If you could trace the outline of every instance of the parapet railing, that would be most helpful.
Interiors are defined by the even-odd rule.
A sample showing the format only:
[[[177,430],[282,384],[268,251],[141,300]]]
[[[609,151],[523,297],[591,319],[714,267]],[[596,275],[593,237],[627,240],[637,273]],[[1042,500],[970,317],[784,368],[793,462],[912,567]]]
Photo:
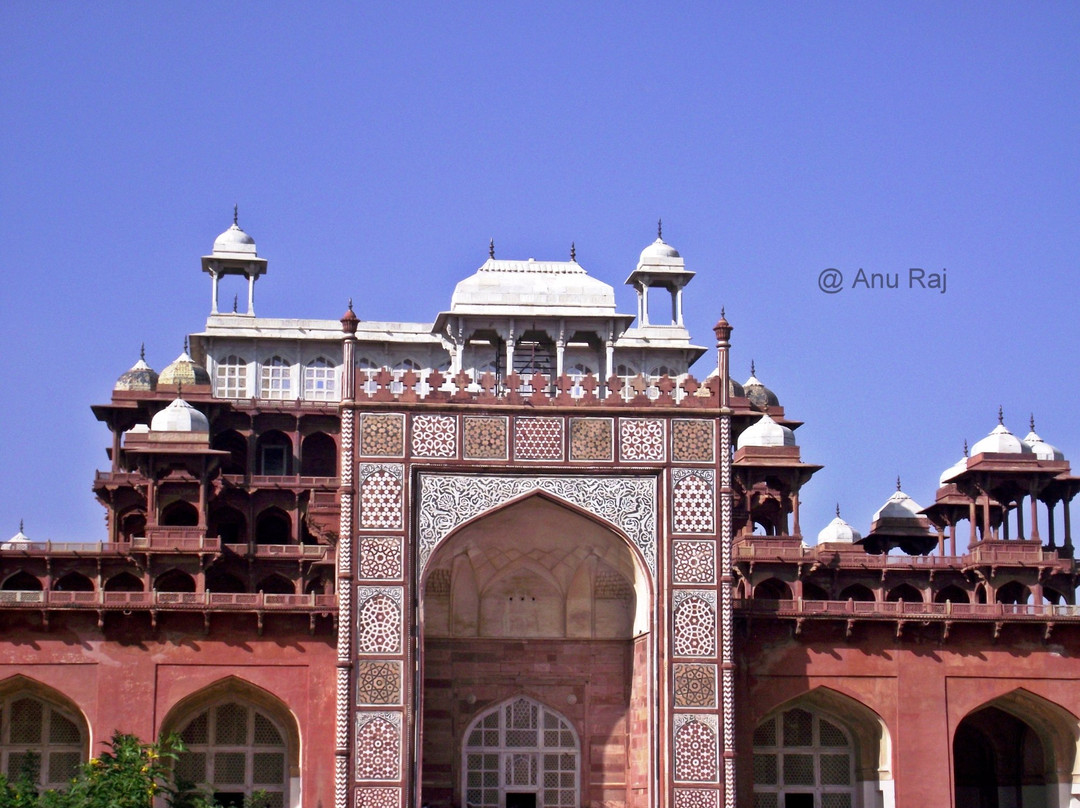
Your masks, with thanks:
[[[249,593],[221,593],[213,592],[191,593],[162,592],[58,591],[15,591],[0,591],[0,607],[49,608],[140,609],[223,610],[311,611],[326,612],[337,611],[336,595]]]
[[[273,545],[257,544],[252,547],[254,558],[279,558],[317,560],[323,560],[333,555],[333,548],[325,545]],[[237,555],[246,555],[249,551],[249,544],[235,543],[237,544],[225,544],[224,549]]]
[[[748,599],[735,599],[735,609],[745,613],[794,617],[836,617],[841,618],[874,617],[932,620],[939,619],[998,620],[1018,618],[1040,620],[1053,619],[1080,620],[1080,606],[1067,604],[955,603],[949,600],[941,604],[899,600],[894,602],[865,601],[793,600]]]
[[[523,376],[516,373],[500,376],[490,372],[475,375],[462,371],[452,377],[436,371],[423,375],[411,370],[403,373],[384,368],[380,370],[360,369],[356,371],[355,400],[360,403],[372,402],[409,403],[413,402],[532,406],[604,406],[714,408],[719,406],[720,378],[713,376],[700,383],[690,374],[628,377],[613,376],[605,380],[590,374],[559,375],[539,373]]]
[[[1004,566],[1038,563],[1050,564],[1062,562],[1071,566],[1071,559],[1061,559],[1056,551],[1033,547],[1019,547],[1015,549],[1004,549],[996,547],[991,550],[976,548],[966,555],[893,555],[864,553],[856,546],[850,551],[840,552],[815,546],[781,546],[744,542],[733,547],[735,561],[802,563],[841,567],[845,569],[963,569],[975,566],[991,564]]]

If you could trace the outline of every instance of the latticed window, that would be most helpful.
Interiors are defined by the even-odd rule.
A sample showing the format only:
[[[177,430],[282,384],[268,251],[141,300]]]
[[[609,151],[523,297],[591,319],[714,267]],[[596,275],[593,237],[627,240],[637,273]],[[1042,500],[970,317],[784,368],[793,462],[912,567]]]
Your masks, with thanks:
[[[336,379],[337,367],[323,357],[319,357],[308,363],[304,369],[304,398],[310,400],[338,400]]]
[[[814,808],[855,808],[855,793],[853,748],[848,734],[836,723],[803,709],[792,709],[758,724],[753,736],[754,808],[778,808],[786,803],[786,796],[801,796],[808,806],[812,798]]]
[[[179,780],[207,789],[221,805],[241,805],[246,797],[257,791],[265,791],[269,797],[269,808],[284,808],[288,803],[288,779],[287,750],[284,733],[274,721],[258,709],[244,703],[231,701],[217,704],[199,713],[186,724],[180,733],[186,749],[176,760],[176,773]]]
[[[637,392],[634,388],[633,383],[640,373],[635,366],[620,363],[616,367],[616,371],[615,375],[619,378],[623,385],[621,390],[620,397],[625,400],[630,400],[636,396]]]
[[[77,773],[79,765],[84,761],[84,733],[79,720],[44,701],[27,694],[15,694],[0,701],[0,770],[12,781],[25,771],[30,773],[38,783],[50,788],[66,787]]]
[[[292,397],[291,368],[288,362],[279,356],[275,356],[262,364],[260,387],[260,397],[266,399],[287,399]]]
[[[247,363],[242,357],[235,355],[229,355],[217,364],[215,390],[217,397],[224,398],[248,398],[247,371]]]
[[[563,717],[530,699],[521,697],[494,708],[478,718],[466,733],[463,754],[462,779],[467,804],[481,808],[496,808],[507,803],[506,794],[524,793],[537,795],[536,804],[548,806],[579,806],[579,746],[575,730]]]

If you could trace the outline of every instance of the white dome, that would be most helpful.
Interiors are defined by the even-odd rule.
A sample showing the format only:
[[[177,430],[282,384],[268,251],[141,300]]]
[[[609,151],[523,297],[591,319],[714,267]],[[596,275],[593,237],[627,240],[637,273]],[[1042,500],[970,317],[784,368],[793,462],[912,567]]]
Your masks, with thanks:
[[[845,521],[837,515],[818,535],[817,540],[819,544],[831,542],[852,543],[861,539],[862,535]]]
[[[680,254],[675,248],[668,244],[658,237],[654,242],[649,245],[640,253],[639,260],[639,264],[649,264],[650,260],[660,258],[664,259],[677,258],[681,258]]]
[[[874,515],[872,521],[876,521],[883,518],[917,520],[921,517],[918,512],[922,509],[914,500],[898,489]]]
[[[151,432],[190,432],[209,433],[209,425],[207,417],[183,399],[177,398],[168,407],[154,415],[151,424]]]
[[[575,261],[567,262],[505,260],[490,258],[474,274],[458,283],[451,299],[451,313],[488,316],[508,315],[526,318],[533,316],[577,316],[610,317],[616,315],[614,288],[592,277]]]
[[[967,457],[965,456],[941,473],[939,480],[939,486],[944,486],[955,476],[966,470],[967,466]]]
[[[761,418],[741,433],[737,440],[737,449],[741,449],[746,446],[757,447],[769,447],[796,446],[793,430],[774,421],[768,414],[764,414]]]
[[[1042,440],[1033,428],[1023,440],[1023,444],[1029,448],[1035,455],[1037,459],[1048,461],[1061,461],[1065,460],[1064,454],[1058,449]]]
[[[974,444],[971,449],[971,457],[983,453],[1023,454],[1032,452],[1030,448],[1012,434],[1003,424],[999,423],[987,436]]]
[[[240,228],[235,221],[232,225],[215,239],[213,247],[213,254],[257,256],[256,246],[253,238]]]

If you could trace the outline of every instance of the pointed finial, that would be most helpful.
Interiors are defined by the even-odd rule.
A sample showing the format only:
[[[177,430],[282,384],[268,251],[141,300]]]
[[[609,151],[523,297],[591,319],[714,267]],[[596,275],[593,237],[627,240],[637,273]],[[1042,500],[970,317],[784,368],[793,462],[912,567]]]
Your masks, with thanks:
[[[494,242],[493,238],[489,240],[489,259],[495,259],[495,253]]]
[[[140,350],[140,359],[141,361],[145,361],[145,343],[141,343]]]
[[[721,311],[721,319],[726,319],[726,313],[725,308],[726,307],[722,306]]]
[[[838,503],[837,503],[835,508],[836,518],[840,518],[840,508]]]
[[[576,263],[576,249],[575,242],[572,241],[570,251],[570,255],[571,261]]]
[[[1033,413],[1031,413],[1030,416],[1030,430],[1031,432],[1035,432],[1035,425]]]
[[[233,222],[234,226],[238,226],[238,204],[234,204],[234,213]]]
[[[963,455],[966,459],[969,455],[968,443],[965,437],[963,444]]]
[[[998,414],[998,421],[999,425],[1003,425],[1003,409],[1001,405],[999,405]]]
[[[188,338],[186,335],[184,338],[183,349],[183,351],[186,355],[189,351],[189,345]]]
[[[899,475],[898,474],[896,481],[896,488],[898,492],[901,491],[901,479]]]
[[[659,241],[662,241],[662,219],[658,219],[658,227],[657,231],[658,235],[657,237]]]
[[[233,313],[237,313],[238,309],[238,294],[234,294],[233,309]]]
[[[177,382],[177,397],[178,399],[182,398],[182,383],[179,379]]]
[[[751,376],[756,376],[756,372],[755,363],[753,359],[751,361]]]
[[[24,522],[22,518],[21,517],[19,524],[19,533],[23,533],[24,529]]]
[[[348,311],[352,312],[354,311],[353,306],[353,299],[350,297],[348,301]]]

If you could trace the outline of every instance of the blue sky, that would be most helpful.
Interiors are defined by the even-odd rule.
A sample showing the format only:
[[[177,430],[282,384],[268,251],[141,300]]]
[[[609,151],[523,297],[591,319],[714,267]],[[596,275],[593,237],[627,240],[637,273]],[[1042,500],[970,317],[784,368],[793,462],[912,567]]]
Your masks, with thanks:
[[[184,334],[200,330],[209,309],[209,283],[198,264],[239,203],[240,220],[271,264],[256,289],[259,315],[337,318],[352,296],[362,319],[428,321],[447,306],[454,284],[482,264],[492,236],[500,257],[564,258],[572,241],[589,273],[616,286],[622,311],[634,312],[634,293],[622,283],[663,216],[665,235],[697,273],[684,302],[691,334],[706,345],[722,305],[733,325],[733,366],[742,381],[751,363],[796,420],[804,461],[826,464],[804,491],[803,530],[813,538],[836,507],[861,531],[901,477],[906,491],[924,505],[932,500],[939,473],[995,425],[999,403],[1013,432],[1024,435],[1032,411],[1041,435],[1079,463],[1076,294],[1080,209],[1080,6],[1069,3],[822,3],[716,4],[706,3],[210,4],[43,4],[11,0],[0,5],[0,262],[5,437],[0,443],[0,538],[14,533],[22,517],[32,539],[102,539],[105,514],[89,492],[94,469],[107,467],[108,432],[90,414],[145,344],[149,363],[159,370],[180,352]],[[817,276],[824,268],[898,274],[900,288],[820,293]],[[911,267],[947,272],[947,292],[906,288]]]

